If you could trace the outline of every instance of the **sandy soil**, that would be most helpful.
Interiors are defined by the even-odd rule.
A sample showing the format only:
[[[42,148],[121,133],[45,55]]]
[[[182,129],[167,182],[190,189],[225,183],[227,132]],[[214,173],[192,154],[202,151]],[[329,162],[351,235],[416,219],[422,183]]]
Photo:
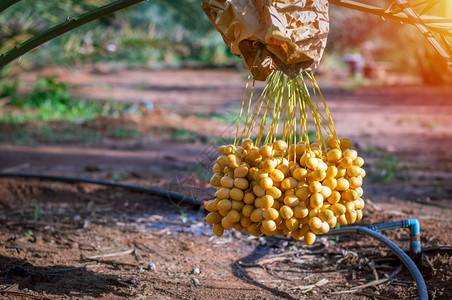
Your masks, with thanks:
[[[125,298],[160,299],[412,299],[417,296],[414,282],[408,272],[388,249],[367,237],[346,236],[323,238],[311,248],[286,238],[252,238],[247,235],[230,233],[221,238],[214,238],[203,220],[203,212],[194,206],[176,203],[164,198],[83,184],[71,184],[23,179],[1,178],[0,184],[0,297],[7,299]],[[208,200],[211,192],[205,185],[206,171],[199,167],[210,160],[206,153],[214,146],[208,136],[229,137],[234,128],[229,122],[205,118],[199,114],[236,112],[241,102],[246,75],[235,71],[190,70],[94,72],[88,69],[73,71],[46,69],[40,74],[60,74],[62,79],[74,85],[74,92],[87,98],[133,102],[151,101],[155,108],[140,115],[98,119],[78,126],[75,131],[103,133],[104,138],[83,144],[38,142],[32,145],[0,144],[0,170],[95,178],[170,190]],[[432,299],[451,299],[451,256],[452,140],[452,87],[365,87],[346,91],[335,81],[326,76],[319,79],[340,136],[351,137],[366,160],[365,196],[368,204],[361,225],[418,217],[422,228],[423,259],[419,262]],[[107,136],[111,128],[135,128],[143,137],[139,139],[119,139]],[[381,162],[392,155],[398,159],[395,177],[388,181],[383,180]],[[407,251],[410,237],[406,230],[400,229],[383,233]],[[37,123],[21,126],[1,125],[0,134],[5,135],[35,127]],[[194,134],[181,140],[174,140],[174,132],[182,129]],[[38,73],[28,73],[22,80],[32,82]],[[49,124],[53,128],[72,126],[59,122]],[[34,220],[36,206],[40,207],[40,219]],[[387,275],[389,280],[375,284]]]

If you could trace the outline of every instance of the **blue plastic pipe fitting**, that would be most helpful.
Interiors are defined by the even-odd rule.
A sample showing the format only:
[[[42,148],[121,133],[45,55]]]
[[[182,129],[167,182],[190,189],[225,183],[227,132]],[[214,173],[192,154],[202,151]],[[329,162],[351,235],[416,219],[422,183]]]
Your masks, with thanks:
[[[399,228],[410,228],[410,236],[411,240],[410,245],[410,253],[413,258],[417,258],[421,253],[420,230],[420,222],[416,219],[410,219],[406,220],[403,220],[392,222],[376,224],[368,226],[366,227],[375,231],[381,231]]]

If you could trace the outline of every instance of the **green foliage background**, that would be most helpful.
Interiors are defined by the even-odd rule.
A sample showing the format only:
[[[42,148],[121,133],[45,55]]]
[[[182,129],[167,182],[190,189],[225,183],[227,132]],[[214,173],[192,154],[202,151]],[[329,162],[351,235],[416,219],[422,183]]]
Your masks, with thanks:
[[[159,67],[172,66],[176,67],[195,63],[203,65],[219,67],[237,64],[241,61],[231,54],[202,11],[199,0],[155,0],[141,3],[113,15],[108,16],[87,24],[44,45],[45,49],[40,48],[23,57],[21,61],[22,66],[32,65],[88,63],[103,61],[121,61],[130,65]],[[67,16],[73,17],[95,8],[113,2],[106,0],[89,0],[73,1],[69,0],[53,1],[28,1],[24,0],[17,3],[0,14],[0,53],[4,52],[45,29],[64,21]]]
[[[7,83],[3,83],[0,87],[0,98],[4,98],[8,99],[7,106],[16,110],[4,111],[0,106],[0,123],[12,123],[19,124],[36,120],[50,121],[63,120],[71,122],[91,120],[101,115],[112,115],[117,116],[122,111],[128,107],[128,105],[110,101],[105,102],[99,101],[88,101],[72,96],[67,85],[60,82],[54,77],[44,77],[37,80],[35,85],[28,95],[19,95],[17,82]]]

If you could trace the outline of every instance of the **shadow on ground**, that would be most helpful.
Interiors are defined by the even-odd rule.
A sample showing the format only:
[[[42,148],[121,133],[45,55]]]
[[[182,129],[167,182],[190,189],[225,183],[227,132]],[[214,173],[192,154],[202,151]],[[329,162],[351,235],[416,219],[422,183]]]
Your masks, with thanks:
[[[18,296],[19,290],[28,289],[33,291],[50,295],[66,295],[72,297],[84,297],[88,296],[97,298],[107,293],[120,297],[124,297],[128,296],[125,292],[118,291],[117,287],[122,287],[133,284],[134,279],[127,280],[121,279],[115,275],[99,274],[89,271],[84,267],[80,267],[55,265],[50,265],[43,267],[39,267],[29,263],[25,260],[0,255],[0,285],[10,285],[9,291],[0,291],[4,296]]]
[[[277,297],[281,297],[284,299],[296,299],[287,293],[274,288],[269,287],[251,278],[249,273],[246,268],[248,266],[253,265],[254,262],[262,258],[269,253],[268,248],[256,247],[251,253],[244,257],[236,261],[230,265],[232,271],[234,276],[251,284],[261,289],[267,290]]]

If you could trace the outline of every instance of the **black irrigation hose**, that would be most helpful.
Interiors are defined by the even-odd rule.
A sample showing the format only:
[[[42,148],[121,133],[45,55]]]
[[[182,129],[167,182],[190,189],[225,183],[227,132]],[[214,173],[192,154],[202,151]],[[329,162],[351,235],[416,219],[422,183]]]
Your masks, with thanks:
[[[0,177],[15,177],[39,179],[50,180],[75,183],[76,182],[123,188],[131,191],[148,193],[159,196],[164,197],[182,202],[187,202],[201,206],[203,205],[203,201],[198,199],[175,193],[158,189],[124,184],[91,179],[83,178],[45,175],[22,173],[0,173]],[[421,300],[428,300],[428,293],[425,282],[419,270],[415,264],[407,254],[389,239],[380,234],[375,231],[365,227],[354,226],[343,228],[329,230],[331,231],[324,235],[333,235],[347,233],[357,233],[366,234],[374,238],[387,245],[404,264],[408,269],[414,278],[418,288],[418,292]]]
[[[390,240],[377,232],[366,227],[354,226],[352,227],[348,227],[330,230],[326,235],[332,235],[346,233],[355,233],[366,234],[374,238],[387,245],[394,253],[404,264],[408,269],[414,278],[417,285],[419,295],[421,300],[428,300],[428,293],[426,285],[422,275],[416,265],[413,261],[406,253]]]
[[[48,180],[58,181],[72,183],[85,183],[106,186],[113,187],[117,187],[125,189],[136,192],[141,192],[163,197],[165,197],[171,200],[178,201],[178,203],[190,203],[199,206],[203,206],[203,201],[195,198],[180,194],[172,192],[159,189],[139,186],[125,184],[105,181],[93,179],[86,178],[70,177],[51,175],[45,175],[25,173],[0,173],[0,177],[15,177]]]

